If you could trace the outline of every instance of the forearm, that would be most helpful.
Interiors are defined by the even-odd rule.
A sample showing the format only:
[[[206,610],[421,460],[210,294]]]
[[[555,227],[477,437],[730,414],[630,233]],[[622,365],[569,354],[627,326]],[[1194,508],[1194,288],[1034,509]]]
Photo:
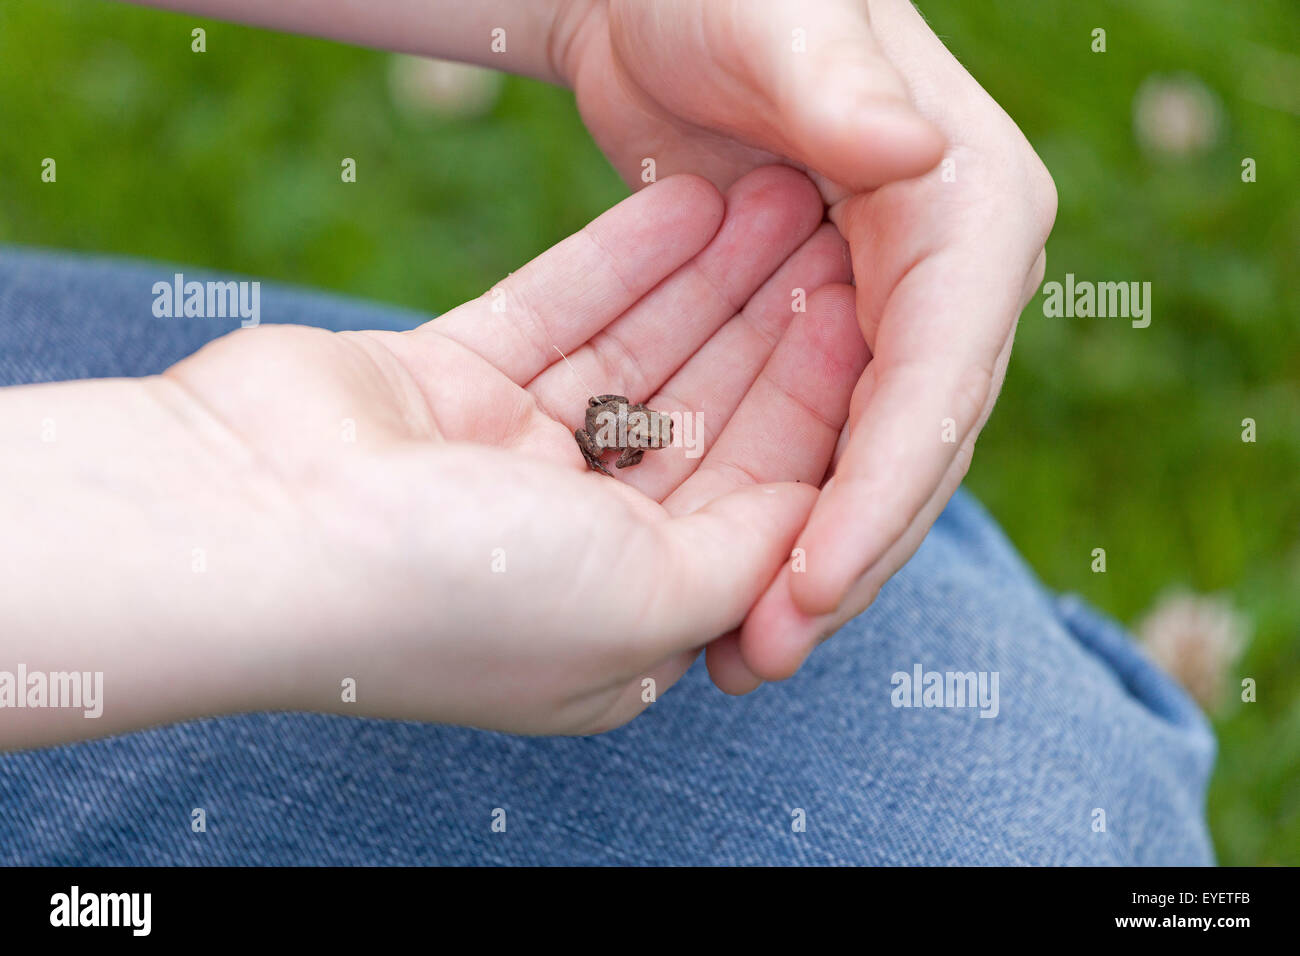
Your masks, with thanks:
[[[293,507],[244,447],[172,381],[151,377],[0,389],[0,659],[0,749],[42,745],[194,717],[273,706],[294,679],[294,668],[285,668],[285,635],[298,633],[304,621],[287,619],[286,611],[304,606],[287,594],[296,576],[291,557],[303,549],[286,547]],[[82,677],[79,706],[66,683],[72,673]]]
[[[552,33],[556,20],[571,4],[566,0],[130,0],[132,2],[288,32],[319,36],[358,45],[479,64],[555,83],[560,82],[552,65]]]

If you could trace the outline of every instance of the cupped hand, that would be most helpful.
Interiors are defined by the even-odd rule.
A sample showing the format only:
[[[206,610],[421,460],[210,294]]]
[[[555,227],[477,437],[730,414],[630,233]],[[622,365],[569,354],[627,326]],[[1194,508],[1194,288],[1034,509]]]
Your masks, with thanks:
[[[872,357],[857,388],[835,467],[798,542],[807,567],[800,572],[787,565],[737,633],[709,647],[710,671],[721,688],[738,693],[793,673],[816,644],[869,605],[884,582],[907,561],[962,480],[1002,382],[1018,315],[1043,278],[1045,240],[1054,219],[1056,200],[1051,178],[1016,126],[948,52],[906,0],[755,0],[744,5],[693,0],[572,2],[554,45],[558,67],[571,81],[591,133],[630,182],[636,183],[647,157],[662,171],[693,171],[724,185],[756,164],[780,160],[810,171],[852,251],[858,324]]]
[[[851,245],[857,289],[857,318],[873,357],[854,393],[848,426],[834,469],[797,544],[807,555],[807,573],[784,570],[748,617],[736,647],[716,649],[714,673],[721,686],[738,691],[794,673],[811,649],[872,602],[882,586],[913,554],[969,470],[978,435],[990,415],[1005,376],[1018,317],[1043,280],[1046,242],[1056,215],[1056,194],[1050,175],[1014,123],[948,52],[908,2],[890,0],[873,5],[873,21],[885,53],[900,66],[920,106],[950,142],[943,166],[924,176],[846,198],[830,214]]]
[[[628,721],[682,674],[705,643],[736,628],[788,555],[832,454],[867,353],[853,317],[847,251],[807,178],[783,166],[742,177],[724,199],[703,179],[676,176],[635,195],[474,300],[409,333],[332,333],[308,328],[264,326],[220,339],[167,373],[233,433],[297,503],[319,558],[321,601],[290,706],[337,710],[340,678],[356,679],[358,701],[347,712],[443,721],[522,732],[593,733]],[[641,464],[607,477],[589,470],[574,440],[591,392],[620,394],[664,412],[683,412],[678,437],[692,446],[650,450]]]
[[[878,43],[872,25],[873,10],[862,0],[749,0],[739,3],[704,0],[562,0],[549,43],[555,71],[573,87],[579,109],[594,138],[630,185],[645,183],[648,169],[659,177],[685,172],[704,176],[723,189],[754,167],[782,161],[807,171],[828,201],[925,172],[940,160],[943,136],[914,106],[903,76]]]

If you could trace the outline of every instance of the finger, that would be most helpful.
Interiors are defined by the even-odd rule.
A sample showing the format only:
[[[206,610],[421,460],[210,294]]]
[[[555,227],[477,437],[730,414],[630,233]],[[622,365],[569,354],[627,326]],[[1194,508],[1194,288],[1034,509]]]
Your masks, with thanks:
[[[734,696],[740,696],[751,692],[764,682],[749,669],[741,655],[738,631],[733,631],[711,642],[706,649],[706,663],[710,677],[719,690]]]
[[[794,304],[807,308],[807,297],[826,284],[847,282],[850,276],[846,245],[835,226],[824,223],[784,265],[754,294],[739,313],[723,325],[647,402],[652,408],[684,411],[677,440],[682,449],[666,455],[649,456],[626,479],[655,500],[662,500],[691,474],[724,428],[763,369],[796,313]]]
[[[849,620],[861,613],[873,603],[883,585],[915,552],[960,482],[958,475],[947,488],[938,490],[906,532],[877,563],[853,584],[841,605],[832,613],[808,616],[793,600],[791,582],[800,576],[788,562],[748,615],[737,642],[741,664],[732,668],[739,674],[747,673],[754,681],[777,681],[786,679],[796,673],[811,652]],[[953,474],[960,470],[959,464],[954,461]]]
[[[589,388],[597,394],[620,394],[640,402],[652,394],[725,323],[737,313],[757,290],[817,228],[823,217],[822,202],[807,177],[788,167],[771,165],[747,174],[727,192],[725,221],[706,248],[622,315],[569,355],[570,366],[558,361],[527,385],[542,407],[573,428],[581,424]]]
[[[659,551],[653,587],[645,587],[646,602],[637,615],[638,631],[653,637],[645,647],[650,663],[703,645],[714,637],[737,628],[756,599],[764,591],[787,556],[794,539],[806,519],[816,494],[815,489],[800,484],[786,483],[743,488],[708,503],[695,512],[650,525]]]
[[[977,435],[994,407],[995,396],[991,396],[982,413],[980,422],[963,443],[939,487],[914,519],[905,532],[871,568],[855,582],[838,608],[830,614],[811,616],[798,609],[791,594],[791,580],[797,574],[787,565],[751,611],[738,640],[740,658],[755,680],[782,680],[795,673],[812,650],[823,640],[873,603],[882,586],[911,558],[963,479],[972,459]],[[1013,345],[1013,336],[1008,336],[999,357],[998,370],[999,381],[1005,373]]]
[[[876,38],[864,4],[851,0],[789,5],[785,16],[769,15],[762,19],[763,38],[744,46],[752,62],[749,74],[775,106],[775,114],[755,128],[759,144],[795,159],[851,192],[870,190],[893,181],[918,176],[939,163],[945,143],[941,132],[915,109],[907,83],[885,55]],[[828,203],[840,197],[830,193]]]
[[[824,287],[810,298],[807,312],[796,316],[760,374],[699,468],[664,502],[671,512],[690,511],[704,502],[744,484],[794,480],[819,487],[849,409],[850,396],[870,356],[855,321],[853,288],[843,284]]]
[[[809,311],[792,323],[761,376],[699,470],[665,503],[670,510],[693,507],[695,501],[722,493],[746,481],[786,480],[792,475],[815,486],[826,469],[848,410],[849,396],[869,356],[854,319],[854,289],[841,285],[820,289],[809,302]],[[733,632],[711,643],[705,652],[710,674],[718,688],[729,694],[747,694],[763,682],[742,657],[740,635]]]
[[[732,663],[730,679],[741,685],[748,681],[777,681],[786,679],[794,674],[832,624],[832,615],[811,616],[800,610],[791,596],[791,579],[797,575],[788,562],[780,570],[769,587],[751,609],[739,631],[736,652],[739,663]]]
[[[875,356],[855,399],[850,438],[800,542],[810,556],[809,571],[793,582],[794,598],[803,611],[813,615],[833,612],[857,578],[898,540],[936,490],[962,443],[975,428],[987,401],[995,393],[996,361],[1019,312],[1020,285],[1034,263],[1011,239],[993,234],[977,234],[926,258],[909,269],[888,298],[875,340]],[[1020,270],[1015,284],[1005,280],[1008,268]]]
[[[723,201],[712,185],[699,177],[682,175],[670,177],[639,191],[503,280],[483,295],[412,332],[415,337],[436,334],[449,337],[476,352],[518,384],[525,384],[558,358],[555,346],[568,353],[607,325],[705,247],[722,223]]]

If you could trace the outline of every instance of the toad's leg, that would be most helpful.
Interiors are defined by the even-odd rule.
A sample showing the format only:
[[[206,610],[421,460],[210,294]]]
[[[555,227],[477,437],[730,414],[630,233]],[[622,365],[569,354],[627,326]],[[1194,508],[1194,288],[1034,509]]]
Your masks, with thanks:
[[[585,430],[579,429],[574,432],[574,436],[581,451],[590,468],[613,477],[611,473],[601,460],[602,449],[597,446]]]
[[[621,468],[632,466],[638,464],[643,458],[645,449],[626,448],[616,461],[614,466]]]

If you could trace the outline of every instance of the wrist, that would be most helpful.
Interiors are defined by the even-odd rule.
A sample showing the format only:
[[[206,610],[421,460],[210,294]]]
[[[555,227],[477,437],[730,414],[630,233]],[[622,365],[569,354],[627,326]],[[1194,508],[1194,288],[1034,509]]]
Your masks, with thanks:
[[[13,710],[0,723],[0,747],[37,745],[128,730],[162,722],[275,706],[280,687],[274,667],[284,665],[288,625],[281,584],[294,575],[293,502],[251,453],[176,382],[160,377],[33,386],[0,390],[0,525],[7,530],[0,554],[0,671],[102,674],[102,711],[93,719],[76,709]]]
[[[557,18],[564,7],[576,6],[567,0],[425,0],[417,2],[359,4],[351,0],[317,0],[295,3],[269,3],[264,0],[133,0],[138,3],[283,31],[323,37],[378,49],[470,63],[520,74],[556,84],[564,81],[551,70],[548,41]]]

